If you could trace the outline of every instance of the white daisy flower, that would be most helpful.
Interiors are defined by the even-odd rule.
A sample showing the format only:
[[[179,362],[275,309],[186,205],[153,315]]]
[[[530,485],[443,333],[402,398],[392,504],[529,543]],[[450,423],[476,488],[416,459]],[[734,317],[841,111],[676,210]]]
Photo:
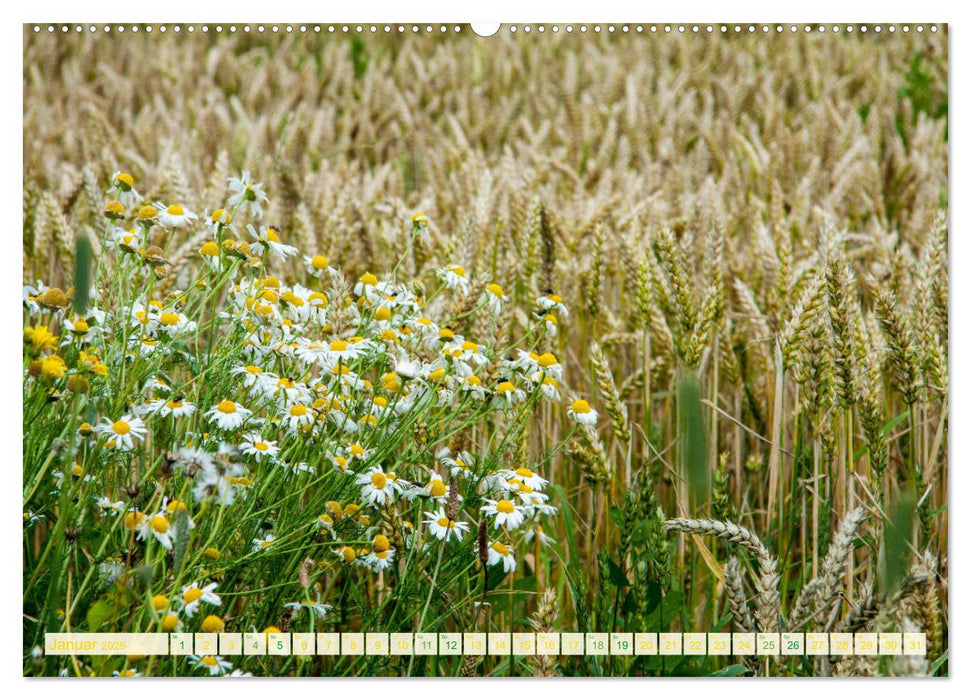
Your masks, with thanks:
[[[238,375],[242,375],[244,386],[251,387],[259,381],[264,374],[264,372],[259,366],[250,364],[252,365],[239,366],[231,370],[231,374]]]
[[[537,306],[545,311],[554,311],[564,317],[568,317],[569,313],[563,302],[563,298],[549,291],[537,299]]]
[[[149,413],[157,414],[163,417],[172,416],[176,418],[191,416],[196,411],[196,407],[193,403],[186,401],[179,397],[173,397],[169,399],[159,399],[152,401],[145,405],[145,410]]]
[[[314,587],[316,594],[314,599],[306,599],[302,601],[294,602],[285,604],[284,607],[293,610],[295,615],[303,610],[307,610],[312,613],[315,617],[325,617],[333,608],[333,606],[321,602],[321,590],[316,584]]]
[[[231,223],[231,218],[229,213],[224,209],[220,208],[213,211],[210,215],[208,212],[205,216],[206,226],[207,230],[214,234],[218,232],[220,228],[233,232],[236,230]]]
[[[451,520],[446,516],[445,510],[440,508],[437,512],[432,512],[426,511],[425,514],[429,519],[423,522],[429,526],[429,530],[433,536],[442,541],[447,542],[451,539],[458,541],[462,539],[470,527],[468,523],[459,521]]]
[[[430,222],[427,216],[421,212],[416,212],[411,218],[410,226],[405,225],[405,232],[415,236],[420,245],[427,247],[431,244]]]
[[[486,286],[485,291],[486,306],[492,314],[498,316],[501,312],[503,304],[508,302],[508,298],[505,294],[501,286],[494,283],[492,283]]]
[[[262,209],[261,205],[269,201],[261,183],[254,183],[249,172],[244,170],[239,177],[231,177],[228,184],[231,195],[228,201],[231,207],[244,206],[249,208],[251,213],[257,218],[262,217]]]
[[[469,452],[465,451],[460,451],[453,459],[448,448],[444,448],[437,456],[444,466],[449,468],[451,477],[469,473],[474,462],[473,458]]]
[[[375,572],[379,572],[389,568],[392,564],[395,550],[391,548],[381,551],[373,551],[366,555],[363,562],[365,566]]]
[[[272,458],[277,456],[278,452],[277,441],[265,440],[259,433],[249,433],[244,436],[239,446],[243,454],[254,456],[259,460],[269,457]]]
[[[365,297],[371,300],[381,293],[377,290],[378,282],[378,278],[372,273],[366,271],[355,285],[353,290],[355,295],[359,297]]]
[[[517,528],[521,525],[525,517],[522,507],[509,500],[503,499],[497,500],[485,499],[487,505],[481,507],[480,510],[487,515],[493,516],[494,528],[504,527],[508,530],[512,530]]]
[[[233,665],[219,656],[210,655],[202,656],[190,655],[187,657],[194,669],[205,669],[209,671],[210,676],[223,676],[233,669]],[[238,675],[235,670],[231,675]]]
[[[436,272],[436,276],[444,282],[447,288],[454,290],[457,289],[466,294],[469,288],[469,282],[464,267],[455,265],[439,268]]]
[[[526,467],[520,467],[514,470],[507,469],[502,472],[503,476],[508,480],[514,480],[527,486],[531,489],[542,490],[549,482],[537,474]]]
[[[252,552],[258,552],[268,548],[275,541],[275,537],[272,533],[268,533],[262,538],[254,538],[252,541]]]
[[[561,401],[561,396],[559,390],[559,382],[553,376],[544,376],[541,372],[537,372],[530,377],[531,381],[540,382],[539,387],[544,398],[550,401]]]
[[[217,584],[213,582],[201,588],[197,582],[193,582],[184,588],[181,595],[182,605],[182,610],[186,617],[192,617],[197,611],[202,602],[216,606],[220,606],[222,602],[216,591]]]
[[[516,570],[516,562],[513,548],[500,542],[493,542],[488,546],[487,564],[491,566],[501,563],[506,573],[513,572]]]
[[[100,496],[95,499],[95,503],[99,510],[99,514],[103,515],[112,510],[115,514],[123,512],[125,509],[125,503],[122,501],[113,502],[106,496]]]
[[[147,433],[147,429],[143,421],[139,418],[127,414],[115,421],[105,418],[102,423],[95,429],[107,438],[106,446],[127,450],[133,449],[136,440],[142,440]]]
[[[116,196],[117,200],[126,207],[129,207],[141,199],[140,195],[134,188],[134,181],[131,175],[119,171],[114,173],[111,178],[111,189],[108,190],[107,194]]]
[[[366,472],[357,476],[356,483],[361,486],[361,498],[371,504],[383,505],[387,503],[393,503],[395,497],[401,490],[401,486],[393,476],[385,473],[380,467],[374,467]]]
[[[159,513],[153,516],[143,519],[136,527],[137,539],[143,541],[152,536],[167,550],[171,550],[173,546],[172,535],[169,518],[166,513]]]
[[[535,524],[529,527],[524,536],[524,541],[528,544],[532,544],[534,539],[538,539],[539,543],[543,546],[547,546],[555,542],[554,538],[549,536],[544,533],[542,526],[538,524]]]
[[[592,409],[588,402],[582,399],[575,399],[568,411],[568,416],[577,422],[578,424],[590,426],[595,426],[598,420],[598,413]]]
[[[353,343],[343,340],[334,340],[330,344],[326,355],[328,362],[334,365],[345,364],[352,360],[356,359],[368,346],[361,343]]]
[[[286,410],[284,414],[280,419],[282,423],[286,426],[288,430],[296,431],[312,424],[316,417],[316,413],[313,409],[302,403],[292,403]]]
[[[549,313],[544,315],[543,322],[545,325],[546,334],[552,337],[556,337],[558,330],[558,320],[555,314]]]
[[[304,262],[307,270],[310,275],[318,278],[329,272],[334,271],[325,255],[318,254],[311,256],[307,255],[303,256]]]
[[[219,403],[208,411],[205,415],[220,428],[224,430],[232,430],[241,426],[252,412],[241,405],[228,399],[224,399]]]
[[[158,330],[163,331],[170,336],[175,336],[180,334],[193,332],[196,328],[196,322],[192,321],[182,314],[174,310],[163,310],[158,316],[157,321],[157,326]]]
[[[254,254],[258,256],[262,256],[264,249],[268,248],[271,252],[283,261],[294,255],[298,252],[296,247],[288,245],[282,243],[279,236],[280,230],[274,226],[269,226],[261,227],[258,232],[251,224],[247,224],[247,229],[250,234],[256,241],[251,247]]]
[[[525,400],[526,396],[524,391],[515,387],[512,382],[506,380],[500,382],[495,389],[494,403],[500,407],[508,407],[520,403]]]
[[[159,211],[158,219],[161,225],[170,228],[175,228],[187,226],[198,219],[197,214],[178,205],[171,205],[167,208],[161,203],[156,203],[155,206]]]

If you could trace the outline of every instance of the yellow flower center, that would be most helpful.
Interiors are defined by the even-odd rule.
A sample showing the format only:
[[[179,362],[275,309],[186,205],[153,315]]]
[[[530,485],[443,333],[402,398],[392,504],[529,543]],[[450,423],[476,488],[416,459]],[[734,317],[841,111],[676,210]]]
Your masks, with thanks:
[[[115,179],[115,183],[124,185],[127,188],[132,188],[134,184],[133,178],[130,174],[126,173],[119,173]]]
[[[297,417],[301,417],[307,414],[307,407],[302,404],[295,404],[291,407],[289,412],[291,416]]]
[[[184,602],[188,604],[200,599],[203,595],[203,591],[197,586],[193,586],[186,590],[183,596]]]
[[[588,413],[592,410],[587,400],[579,399],[573,402],[572,406],[572,410],[576,413]]]
[[[168,400],[166,404],[169,409],[172,410],[180,408],[183,406],[183,402],[180,400]]]
[[[202,628],[204,632],[211,633],[221,632],[225,627],[224,621],[219,616],[213,615],[209,615],[202,621]]]
[[[255,375],[261,375],[263,371],[259,367],[252,365],[248,365],[246,368],[247,373]]]
[[[499,500],[496,504],[496,511],[507,514],[514,512],[514,505],[511,501],[505,500]]]
[[[227,400],[223,400],[218,404],[217,409],[221,412],[225,414],[232,414],[236,412],[236,405],[233,401]]]
[[[312,259],[310,265],[315,269],[320,270],[325,269],[329,265],[328,261],[326,257],[322,255],[315,255]]]
[[[353,562],[356,557],[356,553],[354,549],[349,546],[345,546],[342,551],[341,554],[343,560],[347,563]]]
[[[158,214],[157,210],[152,206],[148,205],[141,208],[137,214],[137,218],[142,221],[147,221],[154,220]]]
[[[216,243],[212,241],[207,241],[200,249],[200,253],[205,256],[214,257],[218,256],[219,252],[219,249]]]
[[[363,447],[359,444],[355,444],[350,447],[349,451],[352,456],[359,457],[364,455],[365,451]]]
[[[166,210],[167,213],[174,216],[182,216],[184,213],[184,209],[179,205],[170,205]]]
[[[374,487],[379,490],[384,489],[387,483],[387,478],[382,472],[376,472],[371,475],[371,482]]]
[[[544,353],[538,357],[536,361],[540,367],[547,368],[557,364],[557,360],[555,356],[551,353]]]
[[[360,279],[361,283],[365,285],[373,286],[377,284],[378,280],[374,274],[370,273],[364,273]]]
[[[388,321],[391,317],[391,313],[389,309],[384,306],[380,306],[375,312],[374,316],[375,320],[380,321]]]
[[[166,508],[170,513],[174,513],[183,510],[187,510],[187,507],[184,501],[176,499],[171,501],[167,504]]]
[[[330,350],[336,352],[341,352],[346,351],[348,347],[348,342],[341,340],[337,340],[330,343]]]
[[[171,632],[177,628],[179,620],[175,615],[169,614],[163,619],[162,627],[165,632]]]
[[[439,479],[433,479],[429,484],[429,494],[433,497],[443,497],[446,493],[447,489],[444,483]]]
[[[511,553],[508,547],[502,543],[496,542],[491,545],[492,549],[502,556],[507,556]]]
[[[375,553],[387,551],[390,547],[390,543],[387,537],[383,534],[379,534],[373,539],[372,547]]]
[[[125,528],[130,530],[134,528],[144,521],[145,517],[144,513],[137,511],[126,512],[123,518],[123,523]]]
[[[504,381],[499,384],[496,391],[506,393],[515,391],[515,387],[510,381]]]
[[[445,517],[442,517],[437,520],[437,524],[442,527],[451,528],[454,526],[454,521],[449,519]]]
[[[113,431],[116,435],[125,435],[129,433],[131,429],[130,425],[126,422],[122,420],[118,420],[112,425]]]
[[[278,243],[280,242],[278,231],[272,227],[268,227],[265,232],[265,237],[267,241]]]
[[[515,473],[519,476],[526,478],[533,477],[533,472],[529,469],[525,467],[520,467],[516,469]]]
[[[169,527],[169,521],[167,517],[160,515],[152,517],[151,524],[154,531],[158,533],[163,534],[167,532]]]
[[[167,597],[164,595],[157,595],[152,598],[152,604],[155,611],[161,611],[168,607],[169,602]]]
[[[164,325],[169,326],[173,326],[179,324],[179,317],[175,312],[167,311],[162,314],[160,318],[160,322]]]
[[[263,442],[257,442],[253,444],[254,448],[260,451],[265,451],[269,449],[269,447],[267,443]]]

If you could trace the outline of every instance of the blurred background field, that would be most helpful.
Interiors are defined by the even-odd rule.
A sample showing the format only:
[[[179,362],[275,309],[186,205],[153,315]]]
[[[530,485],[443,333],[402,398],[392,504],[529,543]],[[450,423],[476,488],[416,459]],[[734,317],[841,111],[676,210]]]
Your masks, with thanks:
[[[750,670],[705,659],[662,670],[642,661],[608,669],[586,665],[535,669],[539,673],[708,673],[722,668],[783,674],[946,673],[948,542],[948,229],[947,32],[726,34],[508,34],[482,39],[470,32],[374,34],[138,33],[37,35],[25,27],[23,282],[71,287],[75,238],[88,237],[98,252],[105,192],[116,170],[131,172],[147,201],[178,202],[201,214],[226,197],[226,178],[244,168],[265,184],[271,203],[265,218],[305,253],[322,252],[350,278],[393,267],[409,241],[404,223],[418,210],[429,216],[432,245],[405,258],[399,273],[416,279],[456,261],[480,284],[497,280],[511,299],[510,340],[524,334],[537,296],[552,291],[571,309],[551,343],[573,391],[590,398],[602,419],[549,460],[544,474],[561,490],[553,536],[564,556],[529,552],[514,591],[492,613],[509,629],[531,617],[560,630],[918,629],[929,634],[927,663],[909,668],[863,657],[817,666],[785,661]],[[161,242],[170,261],[166,284],[181,288],[191,276],[206,232],[187,229]],[[571,430],[564,413],[538,414],[522,448],[536,461]],[[543,605],[547,587],[559,604]]]

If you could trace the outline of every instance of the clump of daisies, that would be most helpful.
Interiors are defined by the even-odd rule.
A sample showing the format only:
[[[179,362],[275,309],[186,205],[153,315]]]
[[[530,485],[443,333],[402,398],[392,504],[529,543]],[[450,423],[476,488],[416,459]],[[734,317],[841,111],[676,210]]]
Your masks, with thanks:
[[[324,542],[325,562],[306,558],[299,573],[300,586],[276,613],[327,625],[334,582],[381,576],[388,581],[436,568],[447,552],[505,574],[517,571],[517,554],[551,543],[542,525],[557,514],[539,456],[524,449],[534,413],[560,411],[584,427],[596,423],[597,413],[580,397],[563,404],[564,367],[552,348],[557,324],[568,315],[560,297],[542,295],[522,348],[511,345],[500,331],[509,299],[498,280],[482,280],[460,263],[445,260],[422,280],[406,279],[399,262],[390,272],[366,271],[349,280],[325,251],[300,251],[287,241],[288,232],[260,220],[271,205],[265,187],[245,171],[228,182],[229,197],[199,216],[183,202],[144,202],[131,174],[115,172],[108,189],[101,252],[89,293],[80,297],[37,281],[23,289],[24,323],[25,464],[50,466],[28,473],[27,528],[58,517],[53,506],[65,490],[81,507],[67,517],[71,540],[84,542],[93,554],[73,565],[96,567],[96,576],[76,571],[81,601],[123,584],[143,604],[129,628],[144,631],[223,631],[216,577],[230,577],[236,586],[259,588],[257,574],[286,564],[297,547]],[[409,249],[431,246],[431,221],[420,212],[404,223]],[[234,627],[266,628],[266,611],[247,599],[234,613]],[[170,241],[202,236],[194,264],[173,264]],[[194,667],[219,675],[233,668],[218,656],[189,657]]]

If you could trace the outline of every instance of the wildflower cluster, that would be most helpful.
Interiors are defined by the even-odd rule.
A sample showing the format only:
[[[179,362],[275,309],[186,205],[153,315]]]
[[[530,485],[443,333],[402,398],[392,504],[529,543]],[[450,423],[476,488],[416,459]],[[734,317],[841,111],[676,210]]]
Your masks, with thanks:
[[[485,341],[462,333],[451,296],[470,294],[470,276],[461,265],[442,265],[429,292],[424,281],[365,272],[352,283],[318,251],[301,257],[277,227],[259,222],[268,195],[245,171],[229,181],[230,199],[200,219],[180,204],[144,203],[128,173],[114,174],[103,211],[107,222],[92,286],[84,309],[64,291],[38,284],[24,288],[25,433],[30,451],[54,450],[52,460],[33,460],[25,506],[27,524],[66,517],[74,540],[95,543],[92,558],[98,576],[86,578],[76,598],[94,606],[98,598],[142,600],[141,629],[223,631],[221,590],[227,580],[251,583],[246,572],[311,537],[320,562],[301,574],[291,602],[246,608],[242,616],[254,627],[283,614],[325,624],[332,606],[322,600],[337,582],[383,572],[402,581],[442,557],[447,546],[469,561],[514,573],[520,546],[551,543],[541,523],[557,514],[537,465],[517,458],[515,447],[544,403],[589,426],[597,415],[582,398],[560,409],[563,363],[542,346],[567,312],[560,298],[550,294],[538,298],[536,321],[522,348],[507,346],[498,334]],[[192,231],[205,230],[194,277],[172,275],[164,244],[182,228]],[[484,284],[471,312],[496,329],[508,300],[498,283]],[[418,213],[410,223],[410,245],[427,245],[428,218]],[[198,657],[195,666],[220,675],[233,667],[218,657]],[[487,530],[485,554],[475,531]],[[65,496],[80,506],[62,511]]]

